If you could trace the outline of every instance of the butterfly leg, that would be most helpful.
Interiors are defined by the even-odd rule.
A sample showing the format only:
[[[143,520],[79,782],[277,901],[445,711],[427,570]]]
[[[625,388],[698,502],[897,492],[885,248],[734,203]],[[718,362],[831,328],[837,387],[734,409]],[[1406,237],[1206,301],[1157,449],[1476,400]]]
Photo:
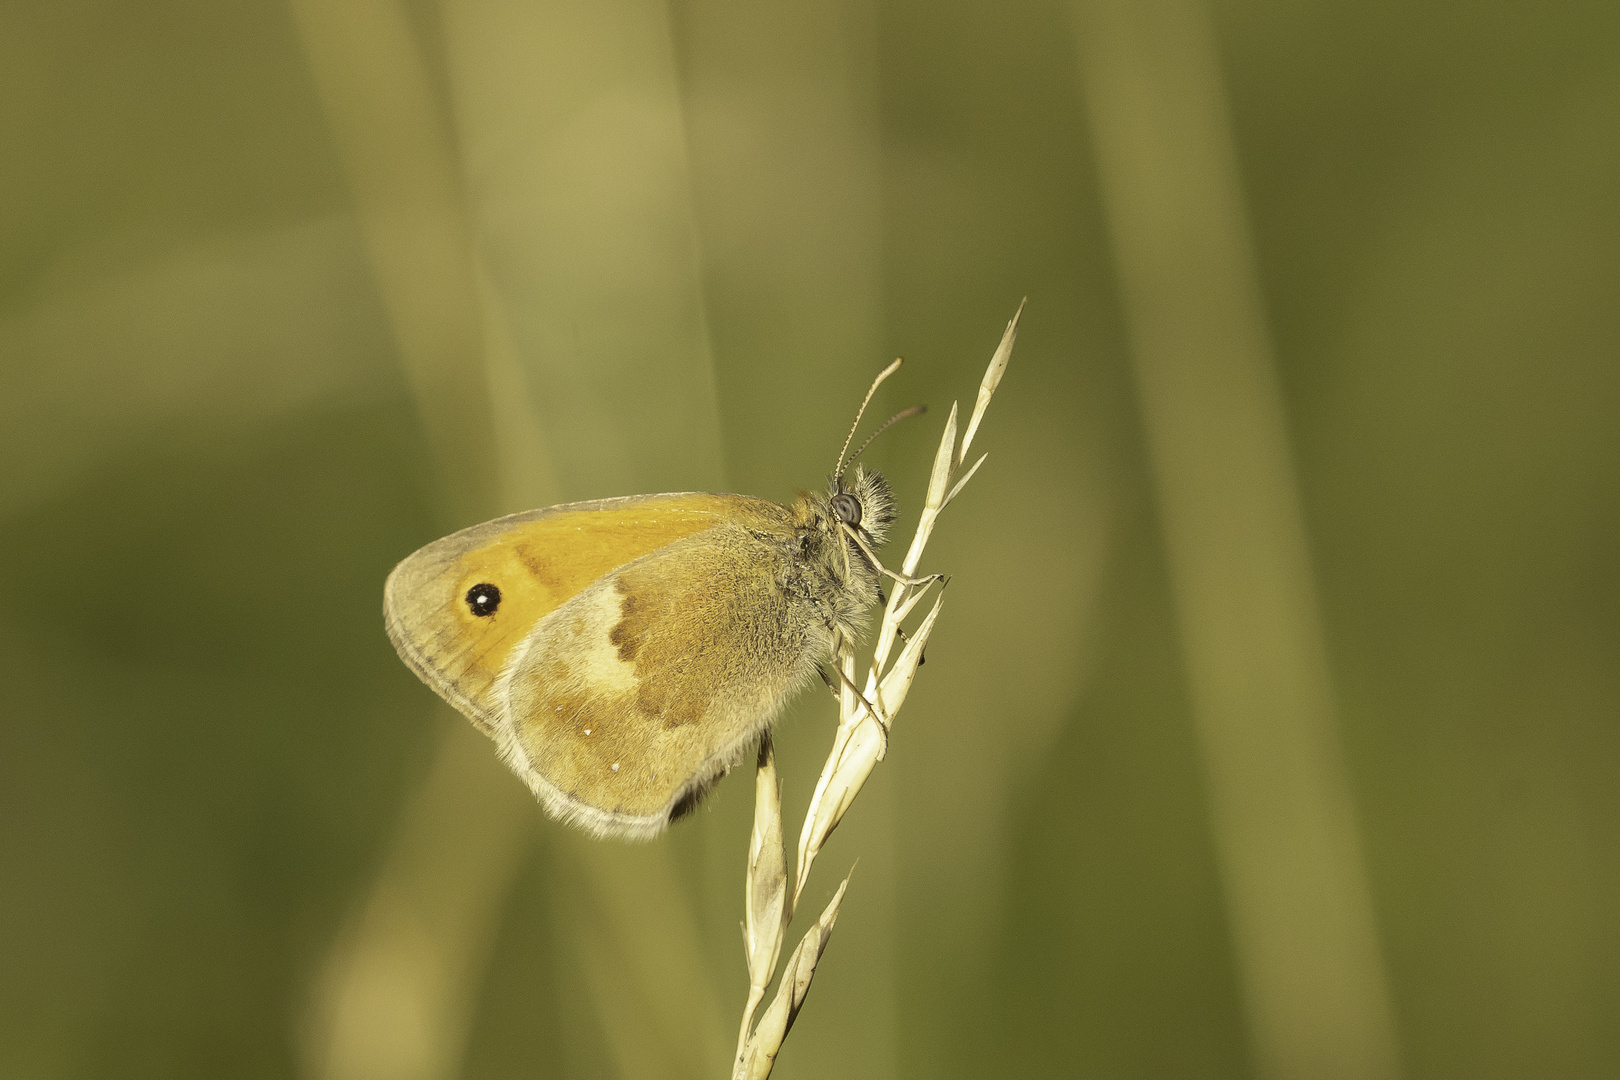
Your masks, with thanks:
[[[945,575],[933,574],[918,578],[909,577],[890,570],[882,564],[875,553],[855,529],[841,522],[842,530],[857,546],[875,569],[884,575],[904,585],[922,587],[937,581],[945,581]]]
[[[831,693],[835,700],[840,699],[840,689],[838,684],[828,673],[825,665],[817,664],[817,673],[820,677]]]
[[[841,667],[834,665],[833,671],[836,671],[844,687],[849,689],[873,719],[883,741],[883,746],[878,757],[880,761],[886,756],[889,739],[889,719],[885,712],[868,700],[856,685],[843,671]]]

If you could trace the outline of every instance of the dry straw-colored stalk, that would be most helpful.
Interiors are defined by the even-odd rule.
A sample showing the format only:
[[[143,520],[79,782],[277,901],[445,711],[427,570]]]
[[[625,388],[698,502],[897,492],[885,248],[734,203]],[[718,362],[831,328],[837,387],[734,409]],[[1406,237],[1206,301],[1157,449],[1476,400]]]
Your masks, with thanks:
[[[987,454],[962,470],[970,445],[1010,358],[1023,305],[1019,306],[985,372],[971,416],[958,444],[958,408],[954,402],[942,435],[918,526],[898,574],[886,571],[891,587],[863,688],[858,689],[853,641],[839,640],[834,660],[840,674],[840,722],[801,829],[792,893],[789,898],[779,790],[773,750],[768,737],[762,743],[757,767],[755,820],[750,841],[743,932],[751,986],[741,1022],[732,1080],[762,1080],[769,1076],[780,1048],[807,994],[818,961],[829,940],[850,877],[846,876],[820,917],[790,956],[771,1004],[751,1031],[754,1014],[773,978],[785,934],[815,859],[886,750],[890,731],[912,683],[944,598],[938,594],[924,619],[908,637],[901,625],[925,597],[930,585],[945,581],[938,576],[914,577],[939,516],[977,471]],[[891,665],[890,655],[897,640],[905,643]]]

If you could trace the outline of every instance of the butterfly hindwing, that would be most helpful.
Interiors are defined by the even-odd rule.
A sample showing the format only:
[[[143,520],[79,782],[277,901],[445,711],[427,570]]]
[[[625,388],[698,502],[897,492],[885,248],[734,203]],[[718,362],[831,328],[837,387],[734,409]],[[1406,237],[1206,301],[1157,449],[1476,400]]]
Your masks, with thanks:
[[[800,599],[779,588],[790,531],[761,532],[730,521],[667,545],[595,581],[541,620],[518,651],[497,692],[506,702],[497,737],[509,762],[554,813],[602,834],[652,836],[744,752],[814,670],[814,657],[826,652],[826,636]]]

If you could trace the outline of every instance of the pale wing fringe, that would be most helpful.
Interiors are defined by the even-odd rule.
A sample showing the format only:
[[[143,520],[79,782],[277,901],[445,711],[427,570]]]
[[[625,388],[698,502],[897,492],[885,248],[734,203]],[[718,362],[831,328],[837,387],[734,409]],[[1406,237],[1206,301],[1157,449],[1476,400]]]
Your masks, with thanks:
[[[844,676],[839,688],[840,720],[829,755],[817,783],[801,830],[791,903],[787,902],[779,791],[770,743],[762,746],[756,784],[756,816],[750,845],[743,928],[750,980],[732,1080],[765,1080],[807,992],[819,958],[826,945],[849,879],[844,880],[816,925],[805,935],[786,964],[777,993],[750,1036],[749,1025],[773,975],[782,940],[815,859],[888,747],[888,733],[907,695],[943,603],[941,595],[890,665],[890,656],[904,620],[923,597],[928,584],[892,583],[863,693],[856,690],[854,649],[848,640],[837,641],[834,659]],[[963,472],[962,463],[989,403],[1008,365],[1023,307],[1021,302],[987,367],[970,420],[958,444],[958,405],[953,403],[931,471],[924,507],[901,570],[904,577],[913,577],[940,513],[973,477],[987,454]]]

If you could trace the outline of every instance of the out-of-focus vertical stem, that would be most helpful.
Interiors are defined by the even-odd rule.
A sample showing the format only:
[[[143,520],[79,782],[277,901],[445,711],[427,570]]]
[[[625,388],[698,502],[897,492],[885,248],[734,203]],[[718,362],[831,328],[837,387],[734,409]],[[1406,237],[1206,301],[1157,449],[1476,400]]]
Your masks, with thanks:
[[[460,202],[455,157],[406,16],[396,0],[356,0],[340,3],[292,0],[292,8],[353,196],[356,213],[371,265],[440,467],[440,490],[448,518],[470,522],[494,511],[499,499],[497,436],[489,417],[491,394],[483,357],[480,303],[467,226]]]
[[[861,391],[883,363],[882,165],[879,106],[877,7],[866,0],[805,4],[738,4],[717,0],[696,0],[672,7],[681,66],[686,132],[703,245],[706,299],[718,333],[718,362],[727,409],[728,463],[735,489],[782,499],[831,467]],[[889,784],[868,791],[859,819],[846,825],[845,840],[869,855],[862,872],[860,913],[840,927],[842,946],[863,958],[820,993],[838,997],[846,1024],[797,1028],[793,1060],[804,1075],[837,1075],[849,1080],[893,1076],[898,1062],[894,843],[897,814]],[[724,914],[710,923],[709,940],[724,943],[728,966],[734,939],[737,830],[716,812],[706,862],[706,885]],[[815,775],[796,768],[822,750],[820,725],[784,725],[780,749],[785,798],[805,798]]]
[[[662,0],[462,0],[441,5],[451,102],[477,250],[510,329],[512,346],[536,387],[531,403],[545,430],[564,499],[667,490],[727,490],[669,13]],[[594,840],[551,826],[558,935],[582,978],[565,989],[590,1001],[605,1036],[612,1069],[623,1079],[713,1076],[731,1056],[726,1022],[718,1006],[697,921],[675,854],[684,835],[640,847]]]
[[[866,0],[790,5],[738,5],[719,0],[692,0],[675,8],[693,188],[703,239],[707,302],[727,336],[719,345],[730,411],[731,467],[744,491],[767,491],[805,478],[783,473],[784,462],[817,476],[831,466],[858,394],[885,361],[882,338],[882,174],[875,5]]]
[[[613,1057],[612,1074],[624,1080],[687,1080],[720,1075],[731,1049],[688,898],[679,878],[670,840],[634,846],[600,841],[571,829],[555,838],[560,868],[567,876],[559,881],[558,913],[568,921],[565,934]],[[536,1059],[535,1075],[546,1075],[546,1062]]]
[[[446,706],[440,719],[440,741],[427,779],[406,804],[378,873],[365,890],[354,917],[329,953],[315,988],[314,1012],[305,1035],[306,1075],[315,1080],[444,1080],[458,1075],[476,991],[534,806],[491,754],[488,740]]]
[[[437,496],[446,526],[469,524],[555,486],[515,385],[521,383],[492,298],[481,284],[460,199],[455,157],[408,21],[396,0],[333,3],[293,0],[292,8],[350,185],[361,232],[438,465]],[[408,802],[379,870],[320,974],[306,1046],[309,1075],[326,1080],[437,1080],[457,1075],[475,991],[534,805],[505,772],[485,739],[445,708],[438,748],[427,780]]]
[[[1279,388],[1273,367],[1212,31],[1199,0],[1081,0],[1075,6],[1080,66],[1167,545],[1194,712],[1204,751],[1215,835],[1255,1054],[1263,1075],[1274,1080],[1385,1080],[1397,1074],[1397,1054],[1379,947],[1344,763],[1336,740],[1328,672]]]
[[[725,474],[683,122],[668,12],[662,0],[461,0],[441,6],[449,84],[476,243],[510,324],[513,343],[536,387],[533,403],[547,433],[555,465],[569,499],[697,488],[722,491]]]
[[[293,7],[353,190],[369,253],[440,466],[444,510],[454,526],[482,520],[503,509],[559,501],[550,458],[540,443],[507,307],[487,271],[460,198],[459,168],[405,14],[395,0],[330,5],[294,0]],[[412,801],[358,918],[334,950],[323,975],[311,1045],[311,1074],[331,1080],[442,1078],[458,1074],[473,993],[526,828],[540,814],[485,741],[457,718],[447,730],[428,782]],[[632,850],[571,837],[557,848],[574,904],[569,937],[622,1076],[702,1075],[726,1059],[723,1023],[709,987],[693,918],[664,845]],[[545,356],[553,380],[596,385],[610,359],[569,354]],[[684,422],[699,412],[704,437],[717,445],[711,375],[702,342],[696,346],[702,407],[674,410]],[[695,294],[667,299],[690,325],[702,325],[701,299]],[[542,250],[528,254],[561,274],[578,250]],[[579,301],[606,312],[622,299],[606,286]],[[568,192],[536,192],[553,214],[568,216]],[[573,331],[600,331],[607,324],[580,319],[577,309],[556,322]],[[588,404],[579,397],[573,413],[608,408],[612,386]],[[668,28],[659,23],[650,41],[669,55]],[[525,27],[524,11],[509,9],[508,28]],[[612,440],[613,426],[598,423],[593,439]],[[529,289],[530,305],[558,302]],[[690,218],[690,206],[681,202],[670,212]],[[640,261],[614,264],[640,273]],[[633,422],[620,416],[621,436]],[[665,97],[675,110],[673,83]],[[686,980],[674,993],[668,980]]]

